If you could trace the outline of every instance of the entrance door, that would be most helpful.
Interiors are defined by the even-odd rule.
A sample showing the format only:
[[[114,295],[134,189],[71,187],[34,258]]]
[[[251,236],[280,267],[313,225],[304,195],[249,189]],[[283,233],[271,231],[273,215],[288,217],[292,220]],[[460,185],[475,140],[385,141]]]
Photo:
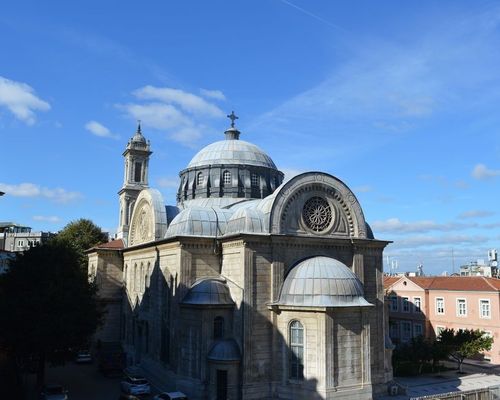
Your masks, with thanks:
[[[228,384],[227,377],[227,370],[217,370],[217,400],[227,400],[227,388]]]

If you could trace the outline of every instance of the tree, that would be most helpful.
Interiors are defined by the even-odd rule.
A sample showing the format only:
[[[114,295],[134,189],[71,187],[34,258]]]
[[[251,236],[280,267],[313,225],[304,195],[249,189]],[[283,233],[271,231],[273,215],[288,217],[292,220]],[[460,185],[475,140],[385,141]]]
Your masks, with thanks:
[[[66,242],[67,243],[74,247],[78,254],[82,268],[86,268],[87,264],[87,258],[84,251],[100,243],[107,241],[107,235],[96,225],[92,221],[88,219],[81,218],[66,225],[57,235],[57,240]]]
[[[86,345],[101,321],[102,311],[96,297],[97,287],[89,281],[86,270],[81,268],[78,254],[74,248],[63,241],[50,241],[44,245],[31,248],[24,253],[18,255],[7,272],[0,276],[0,336],[2,346],[10,351],[18,361],[37,360],[37,385],[43,385],[46,361],[61,361],[70,349],[76,349]]]
[[[396,348],[393,354],[395,369],[404,369],[405,365],[410,368],[413,374],[421,374],[423,367],[433,359],[432,342],[420,335],[409,342],[403,344]]]
[[[469,358],[479,354],[480,352],[490,350],[493,342],[493,338],[486,335],[484,331],[467,329],[455,331],[452,329],[444,329],[438,337],[438,341],[446,350],[447,354],[456,360],[459,368],[459,372],[462,372],[462,365],[465,358]]]

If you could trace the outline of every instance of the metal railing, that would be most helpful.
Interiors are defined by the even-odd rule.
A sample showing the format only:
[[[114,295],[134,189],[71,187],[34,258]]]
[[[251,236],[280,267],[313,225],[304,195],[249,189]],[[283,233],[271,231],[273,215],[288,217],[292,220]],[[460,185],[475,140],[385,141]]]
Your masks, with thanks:
[[[500,385],[498,386],[492,386],[485,388],[462,391],[452,392],[437,394],[422,396],[415,397],[411,397],[410,400],[500,400]]]

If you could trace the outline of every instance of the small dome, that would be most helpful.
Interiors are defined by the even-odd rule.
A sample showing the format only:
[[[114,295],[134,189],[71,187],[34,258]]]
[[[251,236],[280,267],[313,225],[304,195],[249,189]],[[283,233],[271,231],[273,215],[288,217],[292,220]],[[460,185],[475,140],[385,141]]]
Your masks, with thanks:
[[[239,361],[241,356],[240,355],[240,351],[238,345],[234,339],[230,339],[226,340],[220,340],[216,341],[211,349],[208,354],[207,358],[211,361],[223,361],[225,362],[230,361]]]
[[[227,220],[229,219],[233,211],[210,208],[194,207],[189,207],[180,212],[172,221],[167,230],[164,238],[168,238],[178,236],[204,236],[217,237],[222,236],[225,232]]]
[[[254,208],[241,208],[236,210],[228,222],[226,228],[226,235],[237,233],[266,233],[269,229],[269,223],[262,212]]]
[[[207,278],[194,283],[185,296],[181,304],[198,305],[221,305],[225,306],[230,305],[234,305],[234,301],[232,300],[228,286],[226,284],[225,280],[218,278]]]
[[[190,168],[217,164],[232,165],[249,165],[277,169],[271,158],[257,146],[248,142],[240,140],[221,140],[207,146],[197,153],[190,162],[187,168]]]
[[[282,287],[278,304],[284,305],[301,306],[336,307],[369,306],[370,304],[364,298],[363,285],[356,276],[346,265],[335,259],[322,256],[316,256],[300,262],[291,269],[286,278]]]

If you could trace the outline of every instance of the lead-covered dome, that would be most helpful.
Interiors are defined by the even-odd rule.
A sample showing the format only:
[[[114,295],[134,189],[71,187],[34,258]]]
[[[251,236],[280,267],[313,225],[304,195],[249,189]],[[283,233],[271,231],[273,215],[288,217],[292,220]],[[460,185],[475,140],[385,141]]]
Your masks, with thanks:
[[[226,139],[211,144],[205,147],[196,154],[185,169],[179,173],[181,180],[177,195],[178,206],[189,207],[189,202],[196,199],[205,198],[261,199],[273,193],[283,180],[284,174],[277,169],[272,159],[256,145],[239,139],[240,133],[234,126],[234,119],[231,118],[233,122],[231,127],[225,131]]]
[[[231,297],[230,292],[225,280],[218,278],[204,278],[194,283],[185,296],[181,304],[187,305],[210,306],[233,306],[234,302]]]
[[[364,298],[364,293],[362,284],[356,276],[348,267],[338,260],[328,257],[320,256],[316,256],[300,262],[291,269],[284,282],[282,287],[278,304],[291,306],[336,307],[371,306]]]
[[[241,140],[220,140],[205,147],[196,154],[189,163],[187,168],[197,167],[209,165],[224,164],[224,165],[235,164],[249,165],[276,169],[276,166],[271,158],[262,150],[257,146],[251,143]]]

